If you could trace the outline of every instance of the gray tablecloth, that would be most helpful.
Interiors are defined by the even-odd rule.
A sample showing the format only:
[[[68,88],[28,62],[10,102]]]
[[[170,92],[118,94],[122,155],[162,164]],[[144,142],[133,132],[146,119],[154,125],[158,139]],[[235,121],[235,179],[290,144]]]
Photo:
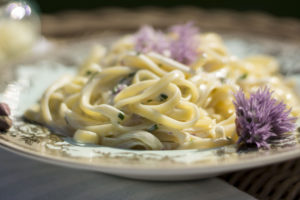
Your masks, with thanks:
[[[44,200],[49,199],[54,200],[66,200],[70,199],[74,200],[89,199],[114,200],[125,200],[129,199],[140,200],[165,200],[169,199],[176,200],[197,200],[201,199],[210,200],[228,199],[233,200],[249,200],[254,198],[217,178],[206,179],[197,181],[175,182],[152,182],[133,180],[107,175],[99,173],[72,169],[55,166],[31,160],[0,149],[0,200],[13,200],[17,199],[28,200]]]

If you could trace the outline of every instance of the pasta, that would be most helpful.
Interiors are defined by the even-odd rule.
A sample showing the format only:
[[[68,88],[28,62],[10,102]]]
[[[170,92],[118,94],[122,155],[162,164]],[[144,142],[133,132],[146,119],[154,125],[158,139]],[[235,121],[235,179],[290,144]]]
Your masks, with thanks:
[[[197,57],[192,64],[184,64],[174,59],[168,53],[160,53],[156,51],[138,52],[135,48],[135,35],[129,35],[117,41],[109,48],[99,45],[94,47],[86,60],[79,68],[75,76],[66,75],[51,85],[44,93],[39,103],[28,109],[25,115],[27,119],[41,123],[73,137],[77,142],[89,143],[121,148],[154,150],[173,149],[201,149],[218,147],[235,143],[238,139],[235,122],[236,117],[233,102],[235,93],[240,87],[245,91],[253,91],[262,86],[267,85],[274,90],[274,96],[293,108],[292,115],[296,117],[300,110],[297,97],[292,88],[292,84],[278,73],[278,63],[274,58],[267,56],[255,56],[243,59],[238,58],[230,54],[224,45],[220,36],[214,33],[202,33],[195,36]]]

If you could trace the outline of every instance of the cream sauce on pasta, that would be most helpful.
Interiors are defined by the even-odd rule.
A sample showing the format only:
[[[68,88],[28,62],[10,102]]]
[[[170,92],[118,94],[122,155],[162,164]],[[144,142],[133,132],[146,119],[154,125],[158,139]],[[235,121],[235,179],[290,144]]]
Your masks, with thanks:
[[[238,138],[235,125],[235,113],[233,104],[234,94],[240,87],[250,92],[267,85],[274,90],[274,97],[284,101],[288,106],[293,107],[292,115],[296,116],[299,111],[298,100],[292,88],[292,84],[283,78],[278,72],[278,63],[274,58],[262,55],[241,59],[230,54],[224,45],[219,35],[212,33],[205,33],[196,37],[199,43],[198,52],[198,60],[189,66],[182,64],[168,57],[154,52],[144,53],[138,53],[134,51],[133,36],[127,36],[114,43],[109,50],[102,46],[97,46],[93,48],[89,56],[79,68],[75,76],[66,75],[54,83],[46,90],[38,104],[26,111],[25,117],[29,119],[63,131],[79,142],[96,144],[121,148],[159,150],[166,149],[201,149],[217,147],[231,144],[236,142]]]

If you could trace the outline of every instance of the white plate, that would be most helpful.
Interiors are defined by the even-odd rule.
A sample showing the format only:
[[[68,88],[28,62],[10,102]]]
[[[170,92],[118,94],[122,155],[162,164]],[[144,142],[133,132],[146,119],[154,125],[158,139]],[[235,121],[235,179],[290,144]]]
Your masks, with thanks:
[[[14,64],[5,68],[0,68],[1,91],[0,100],[8,103],[12,109],[14,120],[14,125],[8,133],[0,134],[0,146],[8,150],[30,158],[54,164],[75,168],[90,170],[139,179],[156,180],[184,180],[208,177],[218,175],[227,172],[270,164],[294,158],[300,156],[300,144],[292,147],[273,149],[269,151],[257,151],[237,153],[234,145],[220,148],[203,150],[145,151],[127,150],[98,146],[84,146],[77,144],[70,138],[64,138],[51,133],[48,129],[41,126],[23,121],[21,117],[24,110],[38,100],[47,86],[61,75],[65,73],[72,73],[76,70],[74,66],[81,61],[91,44],[100,41],[107,43],[113,38],[101,37],[91,40],[71,43],[63,46],[57,46],[45,56],[32,59],[21,64]],[[294,71],[296,66],[300,70],[300,49],[298,44],[277,41],[259,37],[240,34],[223,34],[226,44],[233,53],[242,56],[260,53],[275,55],[284,67],[283,72]]]

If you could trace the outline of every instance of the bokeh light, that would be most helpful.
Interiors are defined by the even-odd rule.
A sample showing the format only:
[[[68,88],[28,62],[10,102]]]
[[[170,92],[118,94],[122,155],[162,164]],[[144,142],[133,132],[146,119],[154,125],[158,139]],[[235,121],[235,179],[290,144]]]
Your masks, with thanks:
[[[26,4],[22,2],[14,2],[7,5],[6,12],[11,18],[16,20],[20,20],[27,16],[30,16],[31,14],[31,8]]]

